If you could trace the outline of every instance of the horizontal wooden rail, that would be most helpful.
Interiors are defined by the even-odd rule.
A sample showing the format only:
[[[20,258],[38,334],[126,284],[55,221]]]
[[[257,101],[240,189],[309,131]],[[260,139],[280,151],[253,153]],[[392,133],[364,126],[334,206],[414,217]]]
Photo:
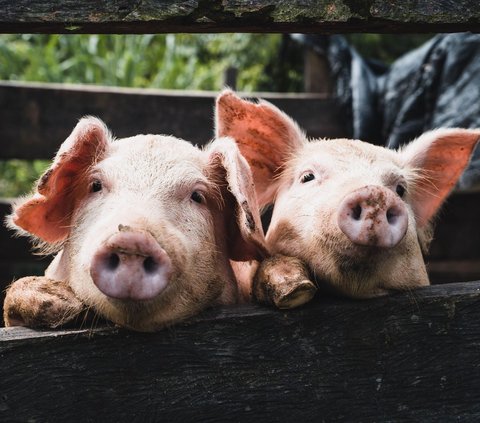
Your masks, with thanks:
[[[479,31],[480,5],[476,0],[389,1],[379,0],[360,1],[342,0],[293,0],[289,1],[257,0],[248,1],[234,0],[182,0],[145,0],[141,1],[125,0],[111,1],[107,0],[89,1],[59,0],[40,1],[22,0],[0,0],[0,32],[7,33],[155,33],[178,32],[397,32],[436,32]]]
[[[153,334],[134,333],[113,328],[75,331],[41,332],[13,328],[0,330],[0,421],[162,421],[266,421],[479,421],[480,406],[478,402],[480,318],[480,282],[432,287],[379,299],[358,301],[321,299],[301,309],[285,312],[254,306],[213,310],[192,322]]]
[[[0,82],[0,137],[2,144],[0,159],[29,159],[52,158],[54,153],[72,130],[79,118],[85,115],[95,115],[103,119],[118,137],[132,136],[140,133],[171,134],[201,145],[212,139],[214,131],[213,115],[215,92],[197,92],[166,90],[115,88],[82,85]],[[292,94],[248,93],[254,97],[259,96],[269,100],[297,120],[312,137],[332,137],[344,135],[335,101],[318,94]]]

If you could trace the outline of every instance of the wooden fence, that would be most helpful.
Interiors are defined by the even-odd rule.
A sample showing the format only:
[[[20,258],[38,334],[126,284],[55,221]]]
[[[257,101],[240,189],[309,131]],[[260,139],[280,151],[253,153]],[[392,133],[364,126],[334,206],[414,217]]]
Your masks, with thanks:
[[[18,328],[0,329],[0,421],[294,421],[479,421],[480,339],[480,281],[433,286],[408,293],[368,301],[322,298],[305,307],[287,313],[255,305],[207,311],[196,319],[155,334],[140,334],[112,328],[46,332]],[[74,2],[70,0],[38,2],[0,0],[0,32],[50,33],[249,32],[414,32],[480,30],[480,4],[475,0],[449,1],[312,1],[170,0]],[[0,83],[0,160],[50,158],[83,114],[100,115],[119,137],[142,133],[171,133],[200,144],[212,138],[213,94],[16,83]],[[430,274],[439,282],[480,279],[480,224],[480,202],[478,193],[464,193],[453,197],[442,213],[429,260]],[[342,122],[333,99],[313,94],[261,94],[299,121],[311,136],[343,136]],[[0,282],[6,283],[14,276],[40,271],[46,263],[32,258],[25,240],[12,238],[4,228],[0,232]],[[0,202],[1,216],[9,212],[9,201]]]

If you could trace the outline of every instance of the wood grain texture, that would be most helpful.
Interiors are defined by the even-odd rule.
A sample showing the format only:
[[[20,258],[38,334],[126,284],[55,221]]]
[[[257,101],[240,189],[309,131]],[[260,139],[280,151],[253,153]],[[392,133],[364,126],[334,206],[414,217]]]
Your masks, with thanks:
[[[480,357],[478,353],[480,334],[480,282],[426,288],[411,293],[373,300],[355,301],[324,299],[298,310],[281,312],[255,306],[213,310],[193,322],[154,334],[139,334],[113,328],[88,331],[41,332],[19,329],[0,329],[0,421],[193,421],[200,422],[235,421],[420,421],[479,421],[478,391],[480,376]]]
[[[76,85],[0,82],[0,137],[2,144],[0,159],[51,159],[58,148],[72,130],[79,118],[85,115],[95,115],[104,120],[117,137],[133,136],[140,133],[171,134],[198,144],[204,144],[212,139],[214,131],[213,124],[213,111],[216,92],[199,92],[134,89]],[[294,94],[250,93],[249,96],[260,96],[272,102],[294,118],[305,128],[311,137],[335,137],[344,135],[335,101],[318,94]]]
[[[253,0],[249,1],[241,0],[115,0],[80,1],[66,0],[20,0],[14,1],[0,0],[0,32],[9,33],[157,33],[176,32],[363,32],[436,32],[477,31],[480,18],[480,4],[475,0],[410,0],[406,1],[362,0]]]

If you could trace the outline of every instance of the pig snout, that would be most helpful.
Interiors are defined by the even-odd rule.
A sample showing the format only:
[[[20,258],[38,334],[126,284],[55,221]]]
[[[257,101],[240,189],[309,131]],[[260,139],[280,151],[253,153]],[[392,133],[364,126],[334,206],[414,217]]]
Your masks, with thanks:
[[[402,240],[406,233],[408,224],[408,217],[406,208],[403,202],[397,195],[387,188],[379,186],[365,186],[347,195],[341,203],[337,215],[337,221],[341,230],[354,244],[387,248],[391,248],[395,246]]]
[[[171,261],[167,253],[162,249],[153,236],[145,231],[121,231],[110,237],[95,253],[91,261],[90,274],[95,284],[100,291],[111,298],[136,300],[140,301],[152,299],[165,289],[172,271]]]

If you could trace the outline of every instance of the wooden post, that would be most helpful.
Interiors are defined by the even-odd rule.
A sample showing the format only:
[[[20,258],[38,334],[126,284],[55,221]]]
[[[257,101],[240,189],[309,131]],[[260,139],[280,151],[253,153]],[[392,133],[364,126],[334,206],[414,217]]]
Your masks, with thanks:
[[[328,95],[332,94],[333,83],[331,77],[329,64],[326,57],[317,53],[311,47],[305,47],[304,60],[304,88],[305,92],[320,93]]]
[[[234,90],[238,89],[237,88],[238,69],[236,67],[230,66],[225,70],[224,75],[224,86],[228,87]]]

